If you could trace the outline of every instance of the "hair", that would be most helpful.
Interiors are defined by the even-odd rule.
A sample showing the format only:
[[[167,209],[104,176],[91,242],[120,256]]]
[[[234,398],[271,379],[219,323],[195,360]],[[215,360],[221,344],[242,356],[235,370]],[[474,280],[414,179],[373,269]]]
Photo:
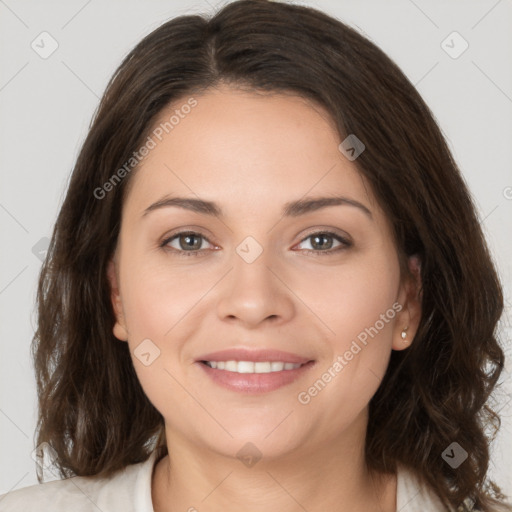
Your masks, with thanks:
[[[504,354],[498,342],[497,325],[503,310],[502,289],[478,219],[472,197],[431,111],[398,66],[378,47],[349,26],[315,8],[264,0],[241,0],[230,3],[210,16],[184,15],[171,19],[143,38],[124,59],[109,82],[81,147],[40,273],[37,292],[38,325],[31,344],[38,390],[37,445],[48,443],[58,456],[55,462],[61,477],[88,476],[108,477],[128,465],[145,461],[155,449],[161,458],[167,453],[163,417],[144,393],[135,372],[127,343],[119,342],[112,333],[115,319],[106,267],[114,253],[120,228],[122,203],[137,166],[114,184],[111,178],[140,148],[164,108],[223,84],[255,93],[294,94],[328,110],[342,140],[354,133],[367,147],[353,163],[370,185],[393,230],[402,276],[408,275],[407,256],[418,255],[421,261],[421,320],[413,344],[406,350],[392,352],[386,374],[370,403],[364,462],[372,472],[392,473],[402,464],[428,484],[446,505],[457,507],[469,496],[482,511],[490,511],[506,497],[486,476],[490,460],[489,447],[500,425],[500,418],[487,403],[504,366]],[[440,454],[455,440],[468,452],[468,459],[454,470]],[[96,191],[107,182],[113,185],[100,199]],[[43,479],[38,467],[38,482]]]

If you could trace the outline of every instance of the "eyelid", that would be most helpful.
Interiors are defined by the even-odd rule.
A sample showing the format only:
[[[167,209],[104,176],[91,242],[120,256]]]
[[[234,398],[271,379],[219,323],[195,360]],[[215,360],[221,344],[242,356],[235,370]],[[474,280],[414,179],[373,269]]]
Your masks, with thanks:
[[[332,235],[338,237],[348,244],[353,244],[352,237],[347,233],[343,231],[339,230],[335,228],[324,226],[325,227],[319,226],[306,231],[306,233],[302,235],[301,239],[299,243],[303,242],[307,238],[314,234],[327,234]]]
[[[195,228],[196,229],[183,228],[165,235],[159,243],[158,242],[159,247],[164,248],[172,241],[178,237],[182,235],[194,235],[203,238],[207,242],[213,246],[217,248],[217,245],[209,239],[209,237],[204,234],[201,229]],[[171,248],[169,250],[177,252],[191,252],[199,253],[208,249],[202,249],[198,251],[181,251],[177,249]]]
[[[172,231],[163,237],[162,241],[158,245],[162,250],[173,253],[177,256],[204,256],[205,252],[211,251],[219,248],[218,244],[211,241],[210,238],[203,233],[204,229],[197,226],[189,226],[187,227],[182,227]],[[316,226],[306,231],[301,237],[298,243],[293,246],[294,247],[301,244],[314,235],[324,234],[339,241],[340,245],[334,248],[322,250],[302,249],[296,251],[313,256],[325,256],[334,255],[351,248],[354,244],[352,237],[342,230],[341,234],[339,229],[325,226]],[[214,249],[203,249],[187,251],[167,246],[172,240],[182,235],[188,235],[186,234],[198,236],[214,247]]]
[[[323,250],[302,249],[298,251],[315,257],[318,256],[333,256],[352,247],[353,243],[351,237],[338,234],[337,232],[330,229],[316,229],[306,234],[294,247],[303,243],[307,240],[315,235],[325,235],[338,241],[340,245],[334,248]]]
[[[211,234],[206,234],[208,230],[205,229],[198,226],[191,225],[174,229],[164,235],[158,245],[162,245],[166,243],[171,239],[179,235],[188,234],[200,235],[211,244],[215,245],[215,243],[211,241]]]
[[[316,227],[304,233],[298,243],[299,244],[303,242],[308,238],[315,234],[326,234],[335,238],[337,238],[347,245],[352,245],[353,242],[350,236],[346,233],[340,234],[332,228],[328,228]],[[184,228],[181,230],[169,233],[165,235],[159,244],[160,247],[167,245],[170,241],[178,236],[190,234],[193,235],[199,235],[210,244],[218,246],[210,240],[209,237],[203,234],[200,228]],[[198,229],[195,232],[194,229]],[[319,250],[314,252],[320,252]]]

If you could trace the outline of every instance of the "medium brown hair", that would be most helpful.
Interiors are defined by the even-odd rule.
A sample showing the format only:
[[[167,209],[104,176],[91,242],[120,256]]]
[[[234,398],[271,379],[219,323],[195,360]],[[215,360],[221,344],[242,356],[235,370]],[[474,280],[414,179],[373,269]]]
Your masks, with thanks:
[[[417,254],[421,258],[422,318],[413,343],[407,350],[393,351],[385,377],[370,402],[365,454],[367,467],[377,472],[395,472],[400,463],[425,481],[446,504],[456,507],[469,495],[484,512],[497,503],[487,486],[493,487],[498,498],[503,499],[494,483],[486,481],[491,440],[485,431],[489,424],[499,428],[499,418],[486,403],[502,371],[505,356],[497,341],[496,327],[503,310],[502,290],[475,211],[473,200],[431,112],[409,80],[384,52],[352,28],[314,8],[262,0],[242,0],[230,3],[212,16],[185,15],[172,19],[149,34],[127,55],[108,84],[79,155],[54,230],[38,284],[38,324],[32,346],[38,389],[37,445],[46,442],[55,450],[61,477],[94,475],[107,477],[123,467],[146,460],[155,446],[161,458],[166,452],[163,418],[146,396],[136,376],[127,343],[117,341],[112,332],[115,320],[106,270],[115,249],[121,221],[121,208],[136,167],[99,199],[96,193],[146,140],[159,113],[170,104],[224,83],[255,92],[294,94],[312,100],[329,111],[342,139],[354,133],[367,147],[354,163],[370,185],[393,228],[403,275],[407,256]],[[455,440],[468,452],[468,459],[454,470],[440,454]]]

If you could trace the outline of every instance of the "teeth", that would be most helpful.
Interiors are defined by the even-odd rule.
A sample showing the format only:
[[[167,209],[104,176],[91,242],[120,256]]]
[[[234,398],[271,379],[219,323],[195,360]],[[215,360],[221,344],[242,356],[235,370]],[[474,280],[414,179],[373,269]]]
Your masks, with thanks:
[[[229,361],[207,361],[206,364],[212,368],[217,369],[240,373],[268,373],[286,370],[290,370],[298,368],[303,365],[299,363],[269,362],[234,361],[233,359]]]

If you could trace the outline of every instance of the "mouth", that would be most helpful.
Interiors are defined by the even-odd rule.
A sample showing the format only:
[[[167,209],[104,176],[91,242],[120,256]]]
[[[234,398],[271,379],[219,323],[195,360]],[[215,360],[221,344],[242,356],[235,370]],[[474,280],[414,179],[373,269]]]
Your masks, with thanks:
[[[256,394],[270,392],[292,383],[303,376],[316,363],[313,359],[296,354],[268,348],[256,349],[250,349],[246,347],[235,347],[201,355],[195,362],[206,376],[215,384],[231,391],[248,394]]]
[[[199,361],[211,368],[231,372],[242,374],[266,374],[276,372],[295,370],[308,363],[294,363],[279,361],[244,361],[229,360],[225,361]]]
[[[209,363],[211,367],[213,363],[228,363],[228,371],[235,371],[232,362],[240,363],[268,363],[273,364],[276,369],[278,363],[291,364],[302,364],[307,363],[313,358],[301,356],[297,354],[269,348],[255,349],[251,349],[244,347],[235,347],[202,355],[195,360],[200,362]],[[247,364],[241,366],[243,374],[243,368],[248,368]],[[257,368],[267,368],[261,365]],[[287,365],[286,369],[293,369]],[[283,370],[281,368],[277,371]]]

